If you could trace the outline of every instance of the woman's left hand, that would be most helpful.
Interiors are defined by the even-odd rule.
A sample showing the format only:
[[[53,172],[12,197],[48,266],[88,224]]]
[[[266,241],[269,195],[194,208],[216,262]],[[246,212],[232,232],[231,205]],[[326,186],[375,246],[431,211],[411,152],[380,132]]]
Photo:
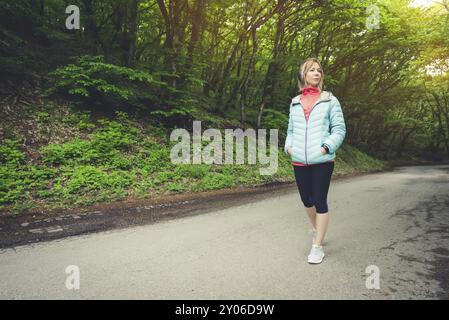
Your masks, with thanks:
[[[325,148],[323,147],[321,147],[321,152],[322,154],[326,154],[327,152]]]

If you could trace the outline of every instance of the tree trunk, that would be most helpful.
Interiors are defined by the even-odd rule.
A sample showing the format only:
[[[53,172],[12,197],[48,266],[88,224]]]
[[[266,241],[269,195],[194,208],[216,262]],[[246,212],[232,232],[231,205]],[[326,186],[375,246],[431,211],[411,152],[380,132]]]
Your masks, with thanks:
[[[246,32],[240,34],[239,38],[232,51],[231,54],[228,59],[223,71],[222,76],[219,83],[217,93],[217,102],[216,100],[217,108],[220,109],[221,107],[225,86],[231,70],[232,64],[234,60],[241,43],[246,39]]]
[[[443,138],[443,141],[446,149],[449,154],[449,132],[447,132],[449,128],[449,124],[445,124],[447,125],[445,127],[443,123],[442,115],[446,118],[446,122],[448,117],[445,113],[442,105],[437,94],[435,93],[432,94],[436,103],[437,112],[436,113],[438,121],[439,129]]]
[[[277,89],[278,85],[278,75],[280,72],[281,67],[278,60],[281,49],[284,45],[284,41],[285,17],[283,9],[281,9],[277,21],[273,47],[272,54],[272,58],[269,64],[265,78],[263,82],[262,99],[262,105],[269,104],[267,105],[272,106],[276,100],[275,93]]]
[[[254,77],[255,69],[256,55],[258,47],[257,31],[254,26],[251,31],[252,39],[252,53],[250,59],[248,63],[248,67],[241,85],[240,88],[241,98],[242,96],[241,105],[241,122],[243,126],[245,119],[245,105],[247,101],[248,89],[250,85],[250,79]]]
[[[263,111],[265,106],[265,102],[263,101],[260,106],[258,113],[257,119],[257,123],[256,125],[258,130],[261,126],[261,123]]]
[[[129,31],[127,39],[127,60],[126,62],[128,67],[134,67],[135,63],[136,43],[138,16],[137,11],[138,13],[139,0],[131,0],[130,16],[129,23]]]
[[[93,0],[85,0],[83,1],[86,18],[86,26],[85,30],[86,36],[87,41],[90,52],[94,55],[98,55],[98,45],[103,46],[99,37],[98,30],[96,22],[93,4]]]
[[[203,24],[205,5],[205,0],[196,0],[194,5],[194,9],[191,14],[191,35],[189,44],[188,49],[186,65],[186,70],[187,72],[191,70],[193,63],[193,58],[194,54],[201,31]]]
[[[173,72],[176,72],[176,68],[174,64],[174,35],[172,23],[169,13],[166,8],[164,0],[157,0],[164,22],[165,28],[165,35],[166,33],[165,41],[163,46],[166,52],[164,59],[164,64],[167,69]],[[161,81],[168,82],[172,81],[172,86],[176,85],[175,79],[171,80],[171,77],[163,76]],[[168,6],[171,6],[171,0]]]
[[[45,13],[45,0],[39,0],[39,13],[41,17],[43,17]]]

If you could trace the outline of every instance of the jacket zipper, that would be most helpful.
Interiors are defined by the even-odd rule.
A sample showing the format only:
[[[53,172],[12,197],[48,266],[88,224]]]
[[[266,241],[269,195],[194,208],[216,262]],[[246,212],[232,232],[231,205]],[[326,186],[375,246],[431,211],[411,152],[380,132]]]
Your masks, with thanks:
[[[305,143],[305,156],[306,164],[308,164],[307,157],[307,136],[308,122],[309,117],[310,119],[311,114],[313,111],[313,110],[316,106],[317,105],[324,100],[321,100],[317,102],[312,108],[307,119],[306,120],[306,126]]]

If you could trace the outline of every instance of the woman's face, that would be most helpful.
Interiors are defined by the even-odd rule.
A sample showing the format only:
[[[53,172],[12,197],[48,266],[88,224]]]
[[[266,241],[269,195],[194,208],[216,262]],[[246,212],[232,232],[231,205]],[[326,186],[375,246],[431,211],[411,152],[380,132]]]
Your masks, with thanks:
[[[321,71],[322,71],[318,64],[315,61],[313,64],[306,74],[305,81],[306,79],[306,84],[311,85],[317,87],[320,82],[322,76]]]

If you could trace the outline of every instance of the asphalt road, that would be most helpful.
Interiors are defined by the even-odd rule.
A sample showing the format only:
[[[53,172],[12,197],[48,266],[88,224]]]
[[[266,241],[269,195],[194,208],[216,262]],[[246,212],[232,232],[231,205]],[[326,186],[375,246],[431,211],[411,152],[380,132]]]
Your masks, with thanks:
[[[210,212],[152,224],[78,236],[0,250],[0,299],[449,299],[449,165],[429,166],[399,167],[395,170],[332,181],[328,199],[331,217],[329,229],[324,248],[327,256],[321,265],[308,265],[307,259],[312,237],[307,219],[295,186],[270,195],[264,199],[223,209],[210,208]],[[71,265],[79,267],[79,289],[68,289],[66,280],[75,274],[66,274],[66,268]],[[377,288],[372,269],[379,271]]]

